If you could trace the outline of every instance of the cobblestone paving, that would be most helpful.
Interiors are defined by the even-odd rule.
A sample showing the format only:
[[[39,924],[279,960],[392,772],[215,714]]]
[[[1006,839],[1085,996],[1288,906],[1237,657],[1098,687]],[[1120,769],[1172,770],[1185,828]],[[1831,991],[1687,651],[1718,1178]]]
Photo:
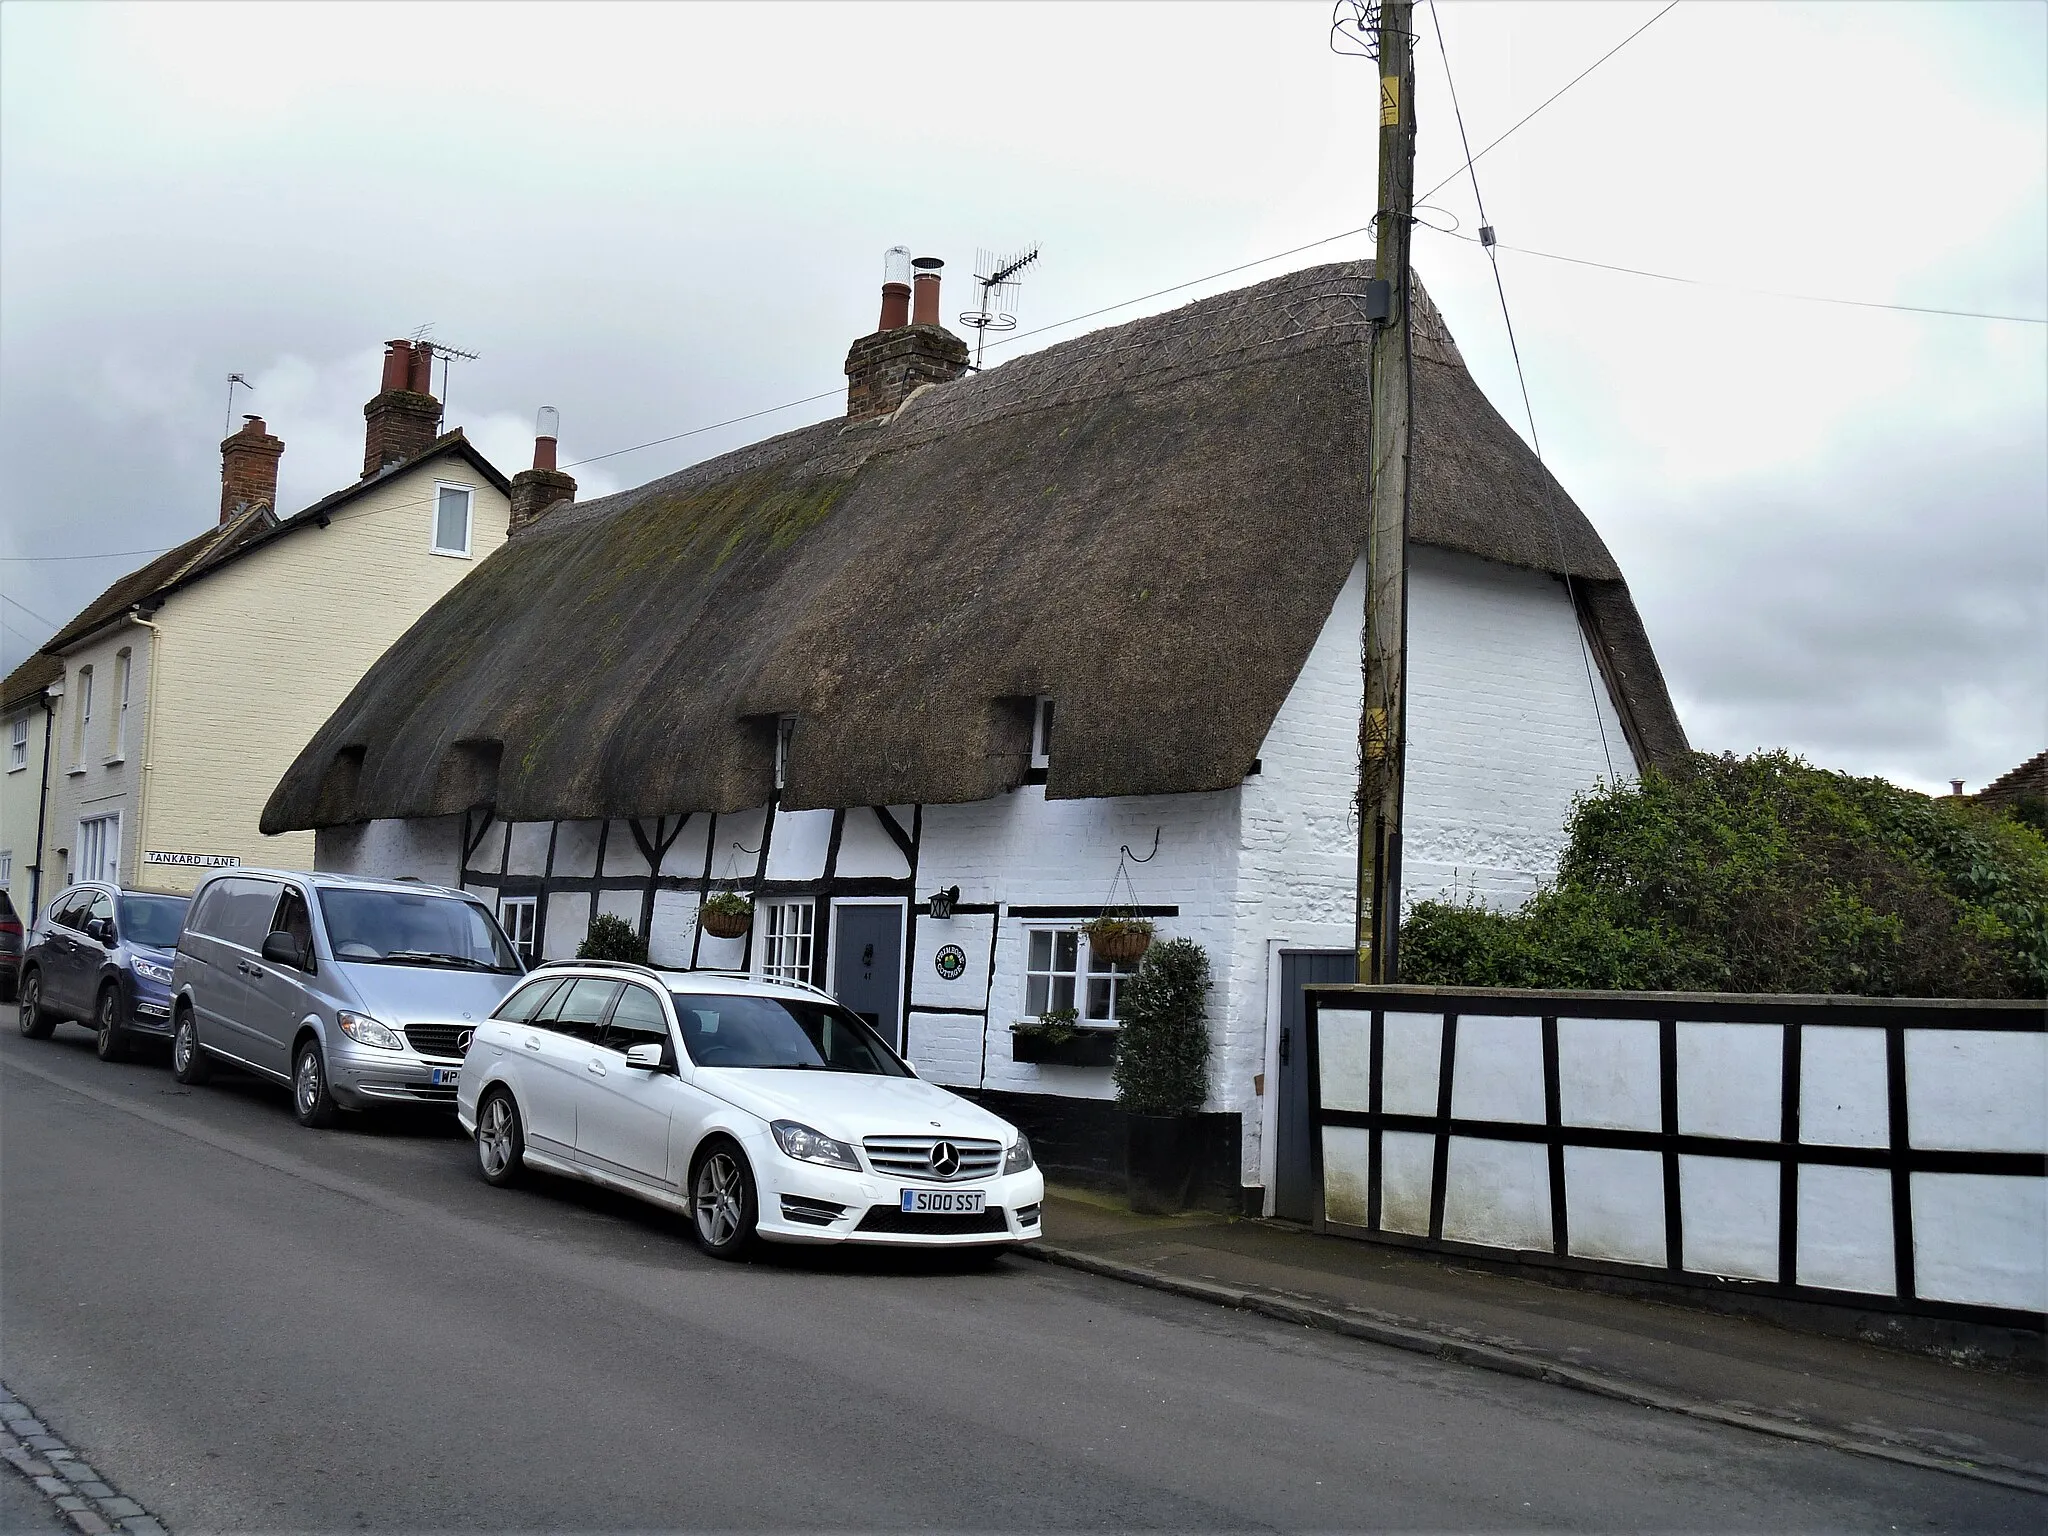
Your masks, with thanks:
[[[30,1481],[76,1530],[95,1536],[121,1531],[138,1536],[165,1536],[166,1527],[134,1501],[125,1497],[77,1454],[4,1385],[0,1382],[0,1455],[24,1478]]]

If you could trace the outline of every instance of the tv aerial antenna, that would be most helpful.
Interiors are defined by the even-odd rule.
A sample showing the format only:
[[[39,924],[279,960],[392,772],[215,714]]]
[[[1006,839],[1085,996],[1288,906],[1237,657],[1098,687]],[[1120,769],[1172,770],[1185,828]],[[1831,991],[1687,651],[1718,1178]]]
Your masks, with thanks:
[[[417,345],[423,343],[431,348],[433,355],[441,360],[443,365],[443,385],[440,398],[443,407],[442,418],[446,418],[449,383],[449,364],[454,359],[477,360],[481,354],[433,338],[434,322],[429,322],[415,330],[411,339]]]
[[[1024,249],[1001,256],[984,248],[977,251],[975,280],[979,287],[979,307],[959,315],[959,322],[977,332],[974,367],[980,371],[986,335],[990,330],[1001,333],[1013,330],[1017,324],[1016,309],[1019,272],[1039,258],[1041,247],[1035,243]]]

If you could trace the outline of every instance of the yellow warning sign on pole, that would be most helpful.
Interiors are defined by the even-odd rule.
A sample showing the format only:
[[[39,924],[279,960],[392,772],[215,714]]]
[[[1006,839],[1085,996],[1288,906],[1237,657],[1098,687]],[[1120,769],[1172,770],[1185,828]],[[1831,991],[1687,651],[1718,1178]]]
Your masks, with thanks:
[[[1400,78],[1396,76],[1382,76],[1380,83],[1381,110],[1380,125],[1384,127],[1398,126],[1400,121]]]

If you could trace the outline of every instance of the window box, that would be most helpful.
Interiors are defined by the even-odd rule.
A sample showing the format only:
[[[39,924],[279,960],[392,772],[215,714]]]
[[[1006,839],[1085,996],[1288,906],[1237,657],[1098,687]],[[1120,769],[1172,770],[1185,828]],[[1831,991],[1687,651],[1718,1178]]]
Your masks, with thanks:
[[[1082,1028],[1069,1039],[1054,1041],[1034,1024],[1012,1026],[1012,1055],[1015,1062],[1082,1067],[1106,1068],[1114,1064],[1119,1031],[1115,1029]]]

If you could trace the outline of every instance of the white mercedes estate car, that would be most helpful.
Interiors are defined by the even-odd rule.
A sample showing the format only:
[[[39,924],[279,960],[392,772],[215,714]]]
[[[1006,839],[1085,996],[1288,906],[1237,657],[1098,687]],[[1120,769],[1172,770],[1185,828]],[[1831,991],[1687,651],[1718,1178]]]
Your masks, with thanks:
[[[1005,1120],[925,1081],[861,1019],[816,988],[719,972],[680,972],[612,962],[549,963],[532,972],[477,1029],[461,1070],[456,1109],[488,1183],[505,1186],[530,1166],[599,1183],[687,1213],[700,1246],[715,1258],[738,1258],[757,1240],[994,1248],[1039,1237],[1043,1182],[1026,1138]]]

